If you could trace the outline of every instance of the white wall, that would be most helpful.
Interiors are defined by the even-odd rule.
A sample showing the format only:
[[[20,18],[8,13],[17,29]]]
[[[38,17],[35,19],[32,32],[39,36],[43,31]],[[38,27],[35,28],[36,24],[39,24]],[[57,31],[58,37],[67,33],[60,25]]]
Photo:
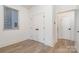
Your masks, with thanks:
[[[28,16],[29,12],[28,14],[28,9],[25,8],[19,5],[20,6],[13,5],[9,5],[7,6],[18,10],[19,12],[19,29],[17,30],[5,30],[3,29],[4,25],[3,26],[4,22],[4,10],[2,4],[0,7],[0,47],[3,47],[14,43],[19,42],[24,40],[29,39],[29,33],[30,35],[29,30],[29,25],[28,27],[29,23],[29,14]]]
[[[77,9],[77,6],[75,5],[56,5],[56,13],[57,13],[70,10]]]
[[[45,17],[44,24],[45,22],[44,26],[45,24],[45,32],[44,36],[40,36],[42,37],[46,37],[45,38],[44,40],[40,40],[36,39],[38,40],[34,39],[35,40],[41,42],[42,42],[47,45],[53,46],[56,41],[56,35],[55,37],[56,33],[55,35],[56,31],[56,27],[54,26],[56,26],[54,23],[55,18],[54,20],[55,14],[55,6],[47,5],[42,5],[38,6],[40,5],[34,6],[33,7],[29,9],[29,12],[28,9],[22,6],[10,5],[7,6],[13,8],[14,8],[18,10],[19,10],[19,30],[3,30],[3,25],[4,27],[3,22],[4,24],[4,18],[3,13],[4,15],[3,11],[4,13],[3,8],[3,6],[0,6],[0,47],[6,46],[12,44],[16,42],[22,41],[28,39],[33,39],[33,37],[35,33],[34,33],[32,28],[33,22],[32,23],[33,20],[31,18],[32,16],[38,14],[39,13],[43,13]],[[77,7],[73,6],[56,6],[56,12],[59,12],[67,10],[75,9]]]
[[[30,17],[33,17],[31,16],[36,15],[40,13],[43,13],[45,17],[46,18],[42,20],[44,20],[45,31],[44,29],[44,35],[40,37],[44,37],[46,39],[42,40],[34,39],[34,40],[42,42],[47,45],[53,46],[55,41],[54,38],[53,26],[55,25],[53,25],[54,21],[54,6],[49,5],[51,6],[45,5],[41,5],[39,6],[40,5],[32,7],[29,11],[30,13]],[[34,35],[33,32],[34,33],[32,28],[31,32],[32,32],[32,37]],[[44,26],[42,24],[39,26]],[[34,20],[29,20],[32,21],[33,21]],[[39,23],[39,22],[40,21],[36,22]],[[32,24],[34,22],[30,23]],[[39,35],[41,32],[40,30],[40,32]]]
[[[4,25],[4,10],[2,4],[0,7],[0,47],[2,47],[12,44],[22,41],[28,39],[33,39],[34,40],[33,38],[35,33],[33,31],[32,27],[33,23],[31,19],[32,15],[34,15],[40,13],[44,13],[45,19],[44,23],[45,22],[44,26],[45,24],[45,29],[44,33],[45,33],[42,37],[41,35],[41,39],[43,37],[46,39],[42,40],[38,40],[38,39],[35,41],[38,41],[50,46],[53,46],[55,42],[54,35],[54,28],[53,30],[54,26],[53,24],[54,22],[54,6],[50,6],[46,5],[48,6],[40,5],[41,6],[37,5],[39,6],[34,6],[30,9],[28,9],[24,7],[19,5],[20,6],[14,5],[7,5],[7,7],[13,8],[18,10],[19,12],[19,30],[5,30],[3,29],[4,27],[3,23]],[[41,25],[42,27],[42,24]]]

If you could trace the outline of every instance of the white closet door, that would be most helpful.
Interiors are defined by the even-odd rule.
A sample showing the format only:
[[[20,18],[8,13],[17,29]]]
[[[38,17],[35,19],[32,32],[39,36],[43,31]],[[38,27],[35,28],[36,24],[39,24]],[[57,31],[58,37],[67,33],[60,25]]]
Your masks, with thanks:
[[[44,27],[43,29],[44,25],[44,17],[43,13],[39,13],[32,16],[33,26],[32,24],[33,33],[33,39],[37,40],[38,41],[42,41],[44,38]]]
[[[74,40],[74,14],[75,16],[74,11],[69,11],[71,12],[67,12],[59,14],[58,18],[59,16],[59,18],[58,22],[59,20],[58,24],[59,22],[58,26],[59,32],[58,30],[59,34],[60,37],[59,38],[67,39],[70,40]]]

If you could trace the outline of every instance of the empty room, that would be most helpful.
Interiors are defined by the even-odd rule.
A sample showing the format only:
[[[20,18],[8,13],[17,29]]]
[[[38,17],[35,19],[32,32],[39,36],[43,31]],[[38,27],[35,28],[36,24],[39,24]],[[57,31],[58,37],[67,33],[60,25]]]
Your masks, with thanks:
[[[0,53],[78,53],[79,51],[79,6],[77,5],[0,5]]]

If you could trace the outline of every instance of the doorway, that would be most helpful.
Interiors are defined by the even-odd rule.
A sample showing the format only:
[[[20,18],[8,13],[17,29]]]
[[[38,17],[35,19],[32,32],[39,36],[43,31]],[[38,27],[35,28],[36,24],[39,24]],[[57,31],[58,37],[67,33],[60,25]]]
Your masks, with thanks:
[[[57,14],[56,18],[57,22],[57,39],[65,39],[74,41],[74,35],[75,29],[74,31],[75,25],[75,11],[65,11],[67,12],[62,12]]]

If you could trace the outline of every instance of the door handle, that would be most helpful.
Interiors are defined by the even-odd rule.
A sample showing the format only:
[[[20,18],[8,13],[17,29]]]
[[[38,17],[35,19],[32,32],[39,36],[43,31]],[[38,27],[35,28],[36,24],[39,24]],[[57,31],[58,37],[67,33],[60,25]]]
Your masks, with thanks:
[[[71,30],[71,28],[68,28],[68,30]]]
[[[34,29],[38,31],[39,29],[38,28]]]
[[[78,30],[77,32],[79,32]]]

